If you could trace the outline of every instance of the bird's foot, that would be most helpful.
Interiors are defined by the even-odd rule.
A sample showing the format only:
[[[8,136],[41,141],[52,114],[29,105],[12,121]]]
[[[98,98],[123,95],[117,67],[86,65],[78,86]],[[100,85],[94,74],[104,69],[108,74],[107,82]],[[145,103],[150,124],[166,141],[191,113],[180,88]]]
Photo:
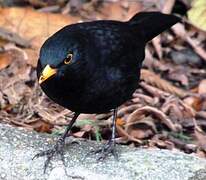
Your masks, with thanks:
[[[51,163],[51,159],[56,155],[60,155],[62,161],[65,167],[64,151],[65,141],[65,140],[61,138],[59,138],[54,147],[45,151],[42,151],[34,156],[33,159],[41,157],[46,156],[47,158],[44,164],[44,172],[45,174],[47,167],[48,169],[48,165]]]
[[[89,154],[100,154],[99,158],[96,160],[101,161],[105,160],[109,155],[115,156],[114,157],[117,161],[118,159],[118,154],[116,148],[116,144],[114,140],[112,139],[110,140],[103,146],[104,147],[96,150],[92,150],[94,151],[89,152]]]

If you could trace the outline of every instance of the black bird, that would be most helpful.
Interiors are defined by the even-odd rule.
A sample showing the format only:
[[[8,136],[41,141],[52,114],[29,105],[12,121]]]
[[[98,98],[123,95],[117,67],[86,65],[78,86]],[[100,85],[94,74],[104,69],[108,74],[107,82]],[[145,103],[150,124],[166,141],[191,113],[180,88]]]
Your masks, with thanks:
[[[181,20],[173,15],[168,15],[157,12],[141,12],[132,17],[129,21],[125,22],[106,20],[79,23],[66,26],[47,39],[41,48],[37,68],[37,74],[40,86],[48,97],[58,104],[75,112],[74,116],[63,135],[57,142],[53,149],[39,153],[35,157],[46,155],[48,159],[45,164],[45,170],[55,152],[62,155],[65,139],[75,121],[80,113],[102,113],[113,110],[113,118],[112,135],[108,143],[103,147],[100,158],[104,159],[111,152],[116,158],[115,143],[115,122],[118,105],[119,106],[131,98],[133,93],[137,88],[140,75],[141,66],[145,56],[145,47],[146,43],[159,34]]]

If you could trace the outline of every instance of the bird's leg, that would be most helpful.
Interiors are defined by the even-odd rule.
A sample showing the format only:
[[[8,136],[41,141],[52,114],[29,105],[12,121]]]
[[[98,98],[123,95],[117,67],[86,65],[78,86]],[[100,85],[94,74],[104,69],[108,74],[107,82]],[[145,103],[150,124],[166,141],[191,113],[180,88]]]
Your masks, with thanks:
[[[36,158],[44,156],[47,156],[47,160],[45,161],[44,168],[44,173],[45,173],[48,166],[52,158],[55,154],[59,154],[61,157],[61,159],[63,162],[65,166],[64,156],[64,152],[63,149],[65,145],[65,139],[70,131],[72,127],[80,113],[75,113],[71,121],[68,125],[64,133],[63,134],[57,141],[53,148],[45,151],[43,151],[37,154],[33,157],[33,159]]]
[[[117,112],[117,108],[113,110],[112,128],[112,134],[109,140],[103,147],[103,148],[91,152],[93,155],[93,153],[95,154],[100,153],[100,158],[99,156],[98,160],[103,160],[110,154],[112,154],[117,161],[118,159],[118,154],[116,150],[115,136],[116,132],[116,124]]]

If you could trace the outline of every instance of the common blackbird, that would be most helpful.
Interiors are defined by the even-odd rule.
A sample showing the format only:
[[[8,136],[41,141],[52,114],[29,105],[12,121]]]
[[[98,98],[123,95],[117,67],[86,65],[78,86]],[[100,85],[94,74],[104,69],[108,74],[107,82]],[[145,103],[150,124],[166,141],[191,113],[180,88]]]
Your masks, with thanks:
[[[141,66],[145,56],[145,47],[146,43],[159,34],[181,20],[177,16],[163,14],[159,12],[142,12],[137,14],[128,21],[124,22],[108,20],[94,21],[74,24],[66,26],[47,39],[41,48],[37,68],[37,74],[41,88],[50,99],[62,106],[75,112],[74,115],[65,132],[57,142],[53,149],[41,152],[34,157],[47,156],[45,164],[45,170],[53,155],[56,154],[63,156],[63,149],[66,137],[75,121],[80,113],[104,113],[113,110],[112,136],[108,142],[101,150],[95,152],[101,152],[100,159],[104,159],[110,153],[117,157],[115,149],[115,122],[117,111],[117,107],[131,98],[133,93],[137,88],[140,75]]]

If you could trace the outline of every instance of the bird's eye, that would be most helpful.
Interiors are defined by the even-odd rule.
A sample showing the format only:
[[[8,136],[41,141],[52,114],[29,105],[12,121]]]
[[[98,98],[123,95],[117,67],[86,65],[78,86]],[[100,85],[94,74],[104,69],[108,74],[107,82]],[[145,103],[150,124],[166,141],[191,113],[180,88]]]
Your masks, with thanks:
[[[64,64],[69,64],[71,62],[73,55],[74,54],[69,53],[64,61]]]

